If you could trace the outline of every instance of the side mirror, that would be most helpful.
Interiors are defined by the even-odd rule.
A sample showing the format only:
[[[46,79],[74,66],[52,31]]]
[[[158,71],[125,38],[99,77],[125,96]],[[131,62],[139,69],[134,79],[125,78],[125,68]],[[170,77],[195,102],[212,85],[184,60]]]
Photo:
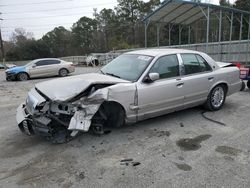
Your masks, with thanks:
[[[159,79],[160,78],[159,73],[149,73],[149,75],[145,78],[144,82],[149,83],[150,83]]]
[[[35,68],[36,66],[37,65],[32,65],[32,68]]]

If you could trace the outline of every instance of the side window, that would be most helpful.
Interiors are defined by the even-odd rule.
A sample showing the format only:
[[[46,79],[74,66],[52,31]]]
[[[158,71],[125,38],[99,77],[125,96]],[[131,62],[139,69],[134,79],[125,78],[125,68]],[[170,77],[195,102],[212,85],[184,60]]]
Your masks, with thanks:
[[[40,66],[47,65],[47,61],[46,60],[42,60],[40,61],[39,61],[35,63],[37,65],[35,66]]]
[[[40,60],[42,61],[38,61],[36,64],[36,66],[40,66],[49,65],[58,64],[61,62],[57,60]]]
[[[55,64],[60,64],[60,61],[58,60],[49,60],[49,64],[52,64],[50,65]]]
[[[152,73],[159,73],[160,77],[160,79],[174,77],[179,76],[179,63],[176,55],[166,55],[168,56],[161,57],[158,59],[150,70],[149,72]]]
[[[200,55],[196,55],[196,57],[198,60],[201,67],[201,71],[203,72],[204,71],[211,71],[212,69],[209,65],[204,59],[204,57],[203,59]]]
[[[194,54],[181,54],[181,55],[183,62],[185,71],[185,75],[198,73],[200,72],[211,71],[211,68],[207,63],[201,56]]]

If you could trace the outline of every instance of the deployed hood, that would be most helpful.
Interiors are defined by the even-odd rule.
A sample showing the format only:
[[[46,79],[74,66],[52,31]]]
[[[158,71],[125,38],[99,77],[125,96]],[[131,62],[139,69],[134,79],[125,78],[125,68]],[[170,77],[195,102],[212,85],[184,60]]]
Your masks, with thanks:
[[[125,83],[129,83],[129,81],[114,77],[106,75],[95,73],[91,73],[89,74],[85,74],[56,79],[39,83],[35,85],[36,88],[45,95],[49,98],[54,101],[65,101],[71,99],[76,96],[80,93],[87,89],[90,85],[95,84],[108,84]]]

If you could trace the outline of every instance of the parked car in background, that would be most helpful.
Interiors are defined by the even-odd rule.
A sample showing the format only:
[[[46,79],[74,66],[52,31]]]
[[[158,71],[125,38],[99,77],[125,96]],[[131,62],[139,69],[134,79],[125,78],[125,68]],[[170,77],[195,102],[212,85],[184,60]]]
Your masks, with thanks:
[[[101,69],[99,73],[84,74],[65,78],[56,79],[36,84],[34,88],[29,92],[26,100],[18,108],[16,117],[18,125],[21,130],[29,135],[36,134],[42,135],[56,142],[60,142],[75,136],[78,131],[87,132],[90,128],[97,133],[103,133],[103,128],[107,126],[121,127],[126,123],[131,123],[158,116],[168,113],[203,104],[208,110],[215,111],[221,109],[227,96],[232,94],[240,90],[241,84],[239,76],[239,69],[230,63],[217,63],[205,53],[195,51],[176,49],[149,49],[145,50],[134,51],[122,54]]]
[[[0,64],[0,69],[5,69],[5,66],[2,64]]]
[[[6,70],[6,79],[7,81],[14,80],[24,81],[30,79],[30,78],[43,77],[55,76],[57,75],[62,77],[66,76],[70,73],[74,72],[75,68],[72,62],[68,62],[55,58],[46,58],[42,59],[38,59],[34,60],[23,66],[17,66],[10,68]]]

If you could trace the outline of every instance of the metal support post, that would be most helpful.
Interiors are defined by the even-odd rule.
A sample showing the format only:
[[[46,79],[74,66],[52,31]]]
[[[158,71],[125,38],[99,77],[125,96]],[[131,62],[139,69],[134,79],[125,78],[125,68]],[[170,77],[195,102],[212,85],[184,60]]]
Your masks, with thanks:
[[[159,38],[160,32],[160,23],[157,23],[157,45],[159,48],[160,44],[160,36]]]
[[[188,44],[192,43],[191,42],[191,26],[189,26],[188,31]]]
[[[243,14],[241,14],[240,23],[240,30],[239,39],[241,42],[242,36],[242,30],[243,18]]]
[[[249,53],[250,53],[249,45],[250,43],[250,17],[249,15],[248,24],[248,36],[247,49],[247,53],[246,51],[247,56],[246,63],[249,63],[250,61]]]
[[[171,28],[172,30],[170,23],[169,25],[169,47],[171,44]]]
[[[181,45],[181,36],[183,27],[180,25],[179,26],[179,45]]]
[[[145,48],[147,48],[147,29],[150,22],[150,20],[148,20],[144,22],[145,36]]]
[[[230,21],[230,35],[229,39],[230,43],[232,39],[232,31],[233,23],[233,19],[234,15],[232,11]]]
[[[220,10],[219,23],[219,34],[218,41],[221,42],[221,37],[222,23],[222,10]]]
[[[208,54],[208,49],[209,37],[210,23],[210,9],[208,6],[207,13],[207,27],[206,42],[206,51]]]

